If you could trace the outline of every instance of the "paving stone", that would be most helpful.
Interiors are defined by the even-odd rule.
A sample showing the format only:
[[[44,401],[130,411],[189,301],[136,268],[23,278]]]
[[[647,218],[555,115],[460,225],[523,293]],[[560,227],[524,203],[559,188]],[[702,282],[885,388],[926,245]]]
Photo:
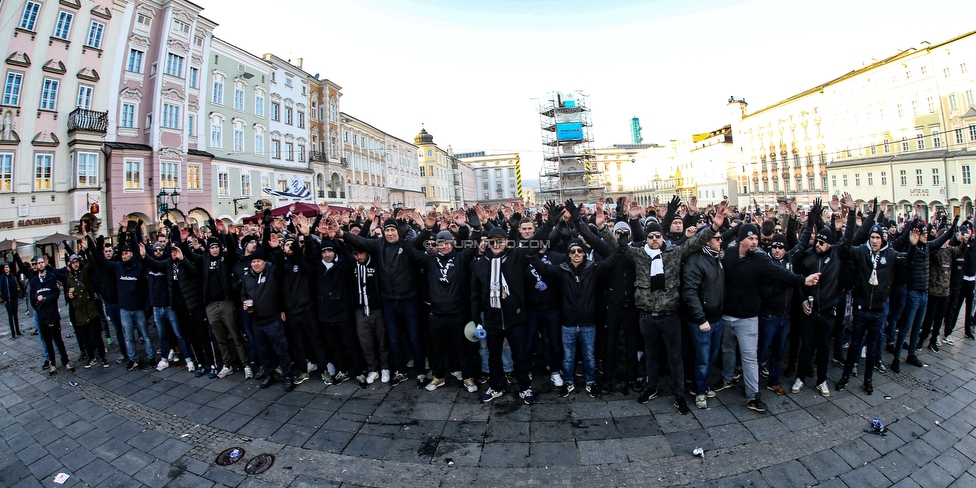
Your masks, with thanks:
[[[938,455],[938,451],[922,439],[916,439],[897,449],[898,452],[900,452],[917,464],[924,465],[935,459]]]
[[[474,467],[478,466],[482,452],[483,444],[479,443],[453,442],[445,439],[441,439],[437,446],[431,462],[436,464],[443,463],[446,465],[449,460],[459,467]]]
[[[586,420],[574,420],[572,424],[573,432],[573,437],[577,440],[589,440],[616,439],[620,437],[615,424],[611,419],[588,419]]]
[[[366,416],[362,415],[343,412],[337,412],[324,424],[323,429],[332,430],[336,430],[348,432],[358,432],[366,420]]]
[[[967,405],[959,400],[950,396],[946,396],[938,400],[927,406],[927,408],[937,415],[944,419],[948,419],[963,409]]]
[[[63,433],[71,438],[75,439],[91,431],[95,428],[91,423],[84,420],[78,420],[62,429]]]
[[[760,471],[764,479],[772,486],[810,486],[814,484],[816,480],[802,464],[795,460],[765,468]]]
[[[398,433],[398,437],[420,439],[432,436],[440,436],[443,434],[447,421],[437,420],[412,419],[403,423],[401,429]]]
[[[862,440],[866,442],[880,454],[884,455],[904,445],[905,441],[896,435],[875,435],[870,435],[862,436]]]
[[[208,424],[210,423],[225,413],[225,410],[224,410],[207,405],[201,405],[200,407],[185,415],[185,418],[201,424]]]
[[[317,429],[312,428],[295,424],[285,424],[268,439],[278,442],[294,446],[301,446],[314,434]]]
[[[193,448],[190,445],[172,438],[168,438],[148,453],[162,460],[170,463],[174,462]]]
[[[627,454],[628,459],[633,462],[645,462],[654,460],[667,458],[676,455],[672,448],[668,438],[663,434],[643,437],[637,437],[621,439],[620,443],[622,451]]]
[[[111,439],[92,449],[92,453],[104,460],[111,461],[132,449],[131,446],[117,439]]]
[[[137,449],[143,452],[147,452],[159,445],[166,439],[166,436],[153,430],[147,429],[128,440],[127,443]]]
[[[851,467],[856,469],[862,465],[880,457],[877,451],[876,451],[862,439],[858,438],[850,442],[843,443],[833,448]]]
[[[11,486],[23,479],[27,478],[31,476],[31,472],[24,463],[19,460],[0,470],[0,484]]]
[[[892,485],[891,488],[922,488],[916,481],[911,478],[903,478],[902,480]]]
[[[535,467],[564,466],[578,466],[579,462],[579,458],[576,443],[571,441],[564,441],[562,442],[532,442],[529,447],[530,454],[529,459],[529,467]]]
[[[956,479],[950,486],[952,488],[964,488],[969,487],[976,486],[976,477],[968,473],[964,473]]]
[[[188,472],[182,472],[167,485],[167,488],[209,488],[215,485],[214,483],[204,478]]]
[[[48,475],[54,473],[56,470],[63,469],[63,464],[53,455],[48,454],[28,465],[28,468],[35,477],[44,478]]]
[[[303,408],[287,421],[290,424],[302,425],[308,427],[319,428],[332,416],[333,412],[332,412],[309,407],[307,408]]]
[[[692,414],[696,417],[703,427],[710,427],[720,425],[724,425],[738,422],[738,419],[724,405],[720,405],[712,399],[708,399],[709,403],[709,408],[705,409],[692,408]],[[694,407],[690,402],[689,406]]]
[[[452,409],[447,419],[450,421],[476,421],[487,422],[490,416],[491,410],[480,404],[468,404],[459,402],[454,404]],[[537,414],[538,413],[554,406],[550,404],[535,404],[532,409],[532,420],[538,419]]]
[[[485,444],[480,461],[480,466],[485,467],[493,467],[514,468],[527,467],[529,462],[529,443],[498,443],[493,443]]]
[[[866,464],[858,467],[840,476],[841,479],[851,487],[872,486],[887,486],[890,482],[880,471],[879,469],[872,464]]]
[[[60,457],[59,458],[66,468],[70,470],[75,471],[83,467],[96,459],[96,456],[83,446],[78,448]]]
[[[485,435],[485,439],[486,443],[501,442],[527,442],[530,438],[530,423],[524,422],[496,421],[492,420],[488,423]]]
[[[921,467],[911,475],[912,479],[921,485],[930,488],[943,487],[948,486],[955,481],[954,477],[936,464],[930,462]]]
[[[789,427],[773,416],[767,416],[748,421],[742,423],[758,440],[762,440],[787,435],[790,431]]]
[[[84,467],[76,471],[76,475],[90,486],[100,486],[102,482],[111,476],[120,472],[116,469],[101,459],[96,459]]]
[[[442,436],[444,440],[459,443],[483,443],[485,438],[487,427],[487,423],[483,422],[459,421],[461,422],[449,421],[445,425]]]
[[[155,461],[155,457],[137,449],[133,449],[118,457],[110,463],[121,471],[125,473],[135,474],[147,466]]]
[[[752,471],[734,476],[720,479],[716,481],[715,486],[722,487],[766,487],[770,486],[762,477],[758,471]]]
[[[797,460],[806,467],[811,474],[819,481],[823,482],[847,472],[850,468],[841,456],[832,450],[826,450],[801,457]]]
[[[238,433],[259,438],[267,438],[275,432],[282,426],[281,422],[263,419],[264,418],[254,418],[238,430]]]
[[[39,444],[33,444],[17,452],[17,456],[26,466],[49,454],[49,451]]]
[[[895,451],[889,453],[872,463],[876,467],[892,482],[896,482],[911,475],[918,467],[916,464],[899,452]]]
[[[313,477],[306,475],[300,475],[291,483],[290,488],[308,488],[331,487],[339,487],[341,484],[320,478]],[[236,484],[229,484],[230,486],[234,486]]]
[[[753,434],[743,425],[739,423],[731,423],[707,428],[706,430],[714,445],[718,448],[729,447],[751,443],[755,441]]]
[[[331,452],[341,452],[346,446],[355,434],[350,432],[338,431],[334,430],[320,429],[302,446],[308,449],[321,450]]]
[[[775,416],[779,421],[786,425],[788,429],[794,432],[821,425],[821,422],[812,415],[804,410],[800,409],[796,409],[788,412],[780,413]]]
[[[599,440],[581,440],[577,441],[581,465],[616,463],[627,461],[627,454],[620,449],[623,444],[621,439],[603,439]]]
[[[253,417],[230,411],[223,414],[209,424],[212,427],[233,432],[237,431],[249,422]]]
[[[141,470],[135,473],[134,478],[139,481],[147,485],[154,487],[162,487],[168,484],[177,476],[184,471],[183,469],[160,460],[156,460]]]
[[[204,478],[216,483],[228,486],[236,486],[244,480],[246,476],[230,471],[219,466],[213,465],[201,476]]]
[[[614,417],[614,421],[616,425],[618,433],[622,438],[631,437],[641,437],[658,435],[662,433],[654,417],[650,415],[642,416],[631,416],[619,418]]]

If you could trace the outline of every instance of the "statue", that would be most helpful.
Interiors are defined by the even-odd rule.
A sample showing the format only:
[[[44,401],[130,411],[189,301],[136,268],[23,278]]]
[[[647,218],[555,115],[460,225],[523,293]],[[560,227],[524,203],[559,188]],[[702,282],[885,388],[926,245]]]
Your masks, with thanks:
[[[12,118],[12,112],[8,109],[4,114],[3,118],[0,121],[0,140],[12,140],[12,127],[13,123]]]

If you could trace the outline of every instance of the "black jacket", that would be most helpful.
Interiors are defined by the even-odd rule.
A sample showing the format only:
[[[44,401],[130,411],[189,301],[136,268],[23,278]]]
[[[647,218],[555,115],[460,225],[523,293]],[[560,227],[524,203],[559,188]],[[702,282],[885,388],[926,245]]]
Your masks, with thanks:
[[[251,315],[252,321],[255,325],[265,325],[280,319],[283,309],[280,297],[280,290],[283,264],[280,256],[275,256],[274,262],[270,261],[266,262],[265,269],[259,274],[250,269],[244,276],[242,280],[242,300],[253,300],[254,311]]]
[[[352,255],[343,253],[341,245],[337,244],[336,257],[331,267],[327,267],[321,260],[321,244],[307,238],[305,246],[314,246],[305,253],[306,265],[312,269],[315,288],[315,303],[318,322],[333,323],[349,321],[353,320],[353,298],[356,291],[354,281],[356,263]],[[376,301],[372,303],[376,310],[380,309],[378,294],[373,297]]]
[[[907,290],[912,291],[928,292],[929,280],[930,262],[929,255],[938,251],[942,246],[955,233],[954,227],[951,231],[946,232],[936,240],[925,243],[919,242],[915,247],[916,254],[908,271]]]
[[[597,288],[600,277],[605,271],[614,267],[617,262],[624,259],[621,248],[607,258],[596,262],[586,259],[575,268],[567,258],[557,265],[545,265],[537,255],[533,259],[532,264],[547,277],[558,279],[560,283],[562,305],[561,310],[562,322],[563,326],[595,326],[597,322]]]
[[[747,318],[756,317],[760,314],[762,307],[762,291],[764,283],[771,282],[786,286],[803,286],[805,274],[798,275],[788,270],[776,263],[764,252],[759,249],[741,258],[739,256],[739,243],[725,249],[723,260],[726,297],[723,306],[723,314],[738,318]]]
[[[411,262],[403,247],[412,246],[412,242],[402,240],[391,244],[385,238],[369,239],[350,233],[343,233],[342,239],[352,246],[367,251],[376,262],[380,273],[380,292],[383,300],[400,300],[418,297],[417,291],[414,285],[416,272],[415,263]]]
[[[302,249],[296,242],[292,247],[294,253],[292,257],[284,256],[283,263],[281,293],[282,305],[286,314],[299,313],[312,309],[315,305],[309,279],[315,274],[315,269],[302,256]],[[309,245],[314,241],[308,238],[305,245]]]
[[[690,256],[682,268],[682,297],[685,307],[687,320],[694,325],[701,325],[706,322],[715,323],[722,319],[725,290],[725,281],[723,264],[717,256],[713,257],[703,250]]]
[[[412,246],[404,247],[413,260],[420,264],[426,271],[423,275],[426,281],[430,302],[430,312],[441,314],[455,314],[466,313],[470,303],[470,265],[477,252],[477,247],[468,241],[460,241],[468,244],[459,250],[456,248],[446,255],[430,254],[419,250]],[[418,241],[422,242],[426,240],[430,232],[424,229],[418,236]],[[472,237],[475,241],[480,240],[480,233],[476,232]]]
[[[888,246],[884,246],[876,253],[871,252],[869,243],[856,246],[852,252],[852,258],[855,265],[856,282],[852,294],[854,307],[878,310],[883,309],[890,293],[894,280],[895,269],[901,266],[911,266],[916,250],[911,246],[908,253],[898,252]],[[876,269],[877,285],[871,285],[870,280],[872,273]]]
[[[60,291],[58,280],[54,273],[49,270],[43,276],[36,274],[30,279],[27,292],[30,298],[30,302],[36,312],[38,323],[43,324],[60,324],[60,315],[58,307],[58,299]],[[38,296],[42,296],[43,300],[37,301]],[[54,351],[50,351],[53,355]]]

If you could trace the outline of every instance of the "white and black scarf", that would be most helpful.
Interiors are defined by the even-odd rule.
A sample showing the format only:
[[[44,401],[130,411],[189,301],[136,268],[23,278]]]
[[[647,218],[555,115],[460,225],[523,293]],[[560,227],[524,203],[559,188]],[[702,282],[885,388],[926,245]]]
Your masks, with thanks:
[[[509,296],[510,291],[508,285],[501,268],[506,257],[494,257],[490,259],[490,277],[489,286],[490,308],[501,309],[501,301]]]

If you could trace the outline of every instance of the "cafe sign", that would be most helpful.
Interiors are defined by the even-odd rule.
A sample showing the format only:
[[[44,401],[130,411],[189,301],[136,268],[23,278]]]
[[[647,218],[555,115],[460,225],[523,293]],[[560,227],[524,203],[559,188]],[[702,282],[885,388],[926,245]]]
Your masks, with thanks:
[[[929,195],[929,189],[925,188],[919,188],[917,189],[910,189],[909,192],[910,196],[917,197],[928,197]]]
[[[63,221],[60,216],[53,217],[41,218],[4,221],[0,221],[0,229],[12,229],[16,227],[25,227],[49,225],[59,224]]]

